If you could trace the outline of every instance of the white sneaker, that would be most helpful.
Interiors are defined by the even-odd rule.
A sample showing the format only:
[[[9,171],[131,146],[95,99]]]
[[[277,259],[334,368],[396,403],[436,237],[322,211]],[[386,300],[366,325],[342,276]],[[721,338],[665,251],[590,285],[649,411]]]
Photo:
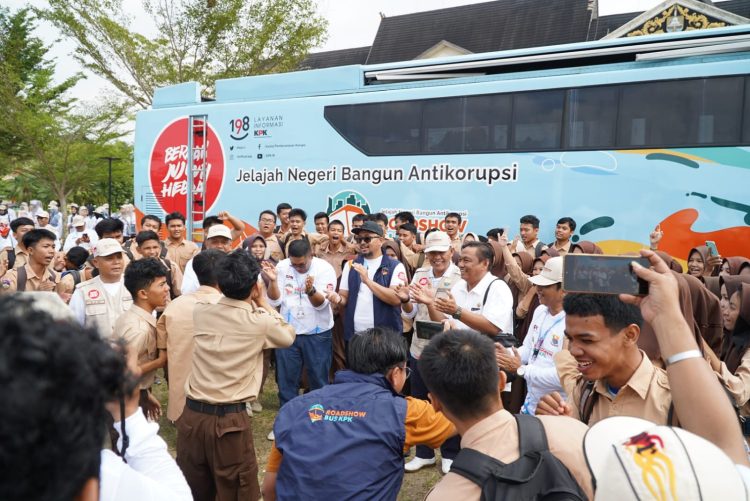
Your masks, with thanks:
[[[258,400],[254,400],[250,405],[250,409],[251,408],[253,412],[257,412],[258,413],[262,412],[263,408],[261,404]]]
[[[441,466],[443,474],[448,474],[450,471],[453,460],[444,458],[441,461]]]
[[[413,459],[406,463],[404,467],[406,472],[415,472],[421,469],[422,467],[436,464],[436,458],[424,459],[425,458],[414,457]]]
[[[252,418],[253,416],[253,411],[251,407],[252,406],[246,405],[246,412],[248,416]]]
[[[272,429],[267,436],[267,439],[271,441],[274,441],[275,439],[274,431]]]

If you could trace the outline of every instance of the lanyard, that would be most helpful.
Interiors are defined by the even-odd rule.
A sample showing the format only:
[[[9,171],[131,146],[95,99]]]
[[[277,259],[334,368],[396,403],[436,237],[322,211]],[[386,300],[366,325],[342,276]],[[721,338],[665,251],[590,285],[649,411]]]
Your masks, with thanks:
[[[536,359],[547,336],[550,331],[559,323],[565,318],[562,316],[559,318],[547,328],[547,330],[541,333],[534,346],[531,358],[530,357],[529,363],[531,363]],[[549,316],[549,312],[547,312],[542,322],[540,328],[540,332],[543,327],[545,322]]]

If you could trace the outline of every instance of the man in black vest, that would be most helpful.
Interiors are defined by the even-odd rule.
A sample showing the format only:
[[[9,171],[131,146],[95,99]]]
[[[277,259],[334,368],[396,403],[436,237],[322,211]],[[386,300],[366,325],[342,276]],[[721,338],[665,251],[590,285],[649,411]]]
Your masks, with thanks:
[[[400,306],[402,301],[396,292],[397,288],[406,284],[407,280],[405,267],[398,261],[383,254],[381,248],[384,238],[383,228],[373,221],[367,221],[360,227],[353,230],[359,255],[356,259],[345,264],[340,284],[341,305],[345,305],[345,341],[348,342],[356,332],[360,332],[373,327],[383,326],[401,332],[402,328],[401,311]]]

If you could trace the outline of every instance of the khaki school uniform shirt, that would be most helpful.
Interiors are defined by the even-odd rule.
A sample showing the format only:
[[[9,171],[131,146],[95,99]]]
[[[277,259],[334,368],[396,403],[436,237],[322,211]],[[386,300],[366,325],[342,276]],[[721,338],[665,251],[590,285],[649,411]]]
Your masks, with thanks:
[[[457,234],[456,237],[451,239],[451,246],[454,252],[459,253],[461,252],[461,250],[463,242],[463,237],[459,234]]]
[[[594,390],[598,395],[596,404],[592,410],[588,425],[590,426],[610,416],[625,416],[638,417],[659,424],[666,424],[672,400],[667,375],[663,369],[654,366],[645,353],[641,351],[642,361],[627,383],[614,396],[609,392],[605,381],[599,380],[594,383]],[[568,350],[564,348],[554,358],[563,389],[569,396],[567,403],[571,406],[574,418],[581,419],[579,407],[583,385],[583,379],[577,368],[577,363]]]
[[[257,397],[262,378],[262,349],[290,347],[295,338],[295,331],[276,311],[270,312],[249,303],[221,296],[218,300],[201,302],[196,305],[193,313],[194,325],[194,345],[191,372],[187,379],[185,387],[187,397],[199,401],[212,404],[225,404],[249,401]]]
[[[137,357],[138,366],[157,359],[158,354],[156,338],[156,321],[155,316],[133,303],[130,308],[119,316],[114,325],[114,337],[123,339],[127,344],[129,358]],[[141,375],[141,389],[150,388],[154,381],[156,370]]]
[[[570,238],[565,245],[561,246],[558,246],[556,242],[552,244],[552,248],[556,250],[557,250],[560,255],[564,255],[570,252],[571,240],[570,242]]]
[[[566,417],[550,416],[538,416],[545,430],[550,452],[565,465],[589,499],[593,499],[593,486],[589,470],[583,452],[583,441],[587,428],[583,423]],[[461,437],[461,448],[472,448],[507,464],[517,460],[520,454],[518,429],[515,418],[507,410],[501,410],[476,423]],[[456,473],[450,472],[427,494],[427,501],[438,501],[479,500],[482,489],[475,483]]]
[[[17,245],[14,250],[15,252],[15,259],[13,269],[16,269],[27,264],[28,260],[28,252],[22,249]],[[8,254],[9,247],[0,251],[0,261],[5,261],[6,263],[9,259]]]
[[[167,418],[174,422],[179,418],[183,411],[185,403],[185,384],[192,366],[194,326],[193,319],[193,314],[196,304],[200,301],[217,301],[221,296],[218,290],[207,286],[201,286],[197,291],[179,297],[169,304],[157,322],[157,349],[166,349],[169,367],[169,395],[167,411]]]
[[[266,243],[266,251],[264,257],[266,259],[272,259],[278,263],[285,258],[285,257],[278,239],[276,235],[272,234],[271,236],[267,237],[263,237]]]
[[[742,357],[741,362],[734,374],[731,373],[724,362],[722,362],[719,376],[722,383],[731,396],[732,396],[740,407],[740,412],[742,416],[750,416],[750,350],[747,350]]]
[[[40,286],[43,281],[50,281],[56,285],[59,281],[61,276],[57,273],[54,274],[46,267],[41,278],[37,275],[28,263],[23,266],[26,270],[27,279],[25,292],[38,291]],[[0,280],[0,291],[9,292],[15,292],[18,288],[18,268],[7,271]],[[52,291],[56,290],[53,287]]]
[[[341,276],[343,269],[343,264],[347,257],[357,252],[342,240],[342,242],[339,246],[338,250],[334,251],[330,250],[329,244],[328,240],[320,246],[315,256],[328,262],[334,269],[337,279]]]
[[[176,263],[179,268],[181,273],[184,273],[185,267],[188,261],[197,254],[201,250],[194,242],[184,239],[177,243],[169,239],[164,241],[167,251],[167,257],[171,262]]]

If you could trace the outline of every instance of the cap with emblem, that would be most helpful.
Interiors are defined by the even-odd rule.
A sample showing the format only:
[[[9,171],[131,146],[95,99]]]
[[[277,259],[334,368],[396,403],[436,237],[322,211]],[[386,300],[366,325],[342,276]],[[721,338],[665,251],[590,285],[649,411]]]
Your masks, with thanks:
[[[451,248],[451,240],[447,233],[440,231],[433,231],[425,238],[425,246],[424,253],[435,252],[445,252]]]
[[[222,224],[216,224],[218,225],[211,226],[208,231],[206,238],[206,240],[216,237],[223,237],[232,240],[231,230],[226,226]]]
[[[539,275],[533,276],[529,278],[530,282],[536,285],[543,286],[547,286],[562,282],[563,274],[563,256],[556,256],[558,257],[553,257],[547,260],[542,271]]]
[[[83,216],[74,216],[72,220],[72,225],[77,228],[80,227],[85,226],[85,220]]]
[[[619,416],[604,419],[591,427],[584,437],[584,453],[596,486],[595,500],[694,499],[747,499],[741,471],[744,466],[736,467],[732,460],[718,447],[705,439],[679,428],[659,425],[639,418]]]
[[[117,240],[110,238],[103,238],[97,242],[93,249],[93,253],[94,257],[103,257],[111,255],[119,252],[123,252],[122,248]]]

